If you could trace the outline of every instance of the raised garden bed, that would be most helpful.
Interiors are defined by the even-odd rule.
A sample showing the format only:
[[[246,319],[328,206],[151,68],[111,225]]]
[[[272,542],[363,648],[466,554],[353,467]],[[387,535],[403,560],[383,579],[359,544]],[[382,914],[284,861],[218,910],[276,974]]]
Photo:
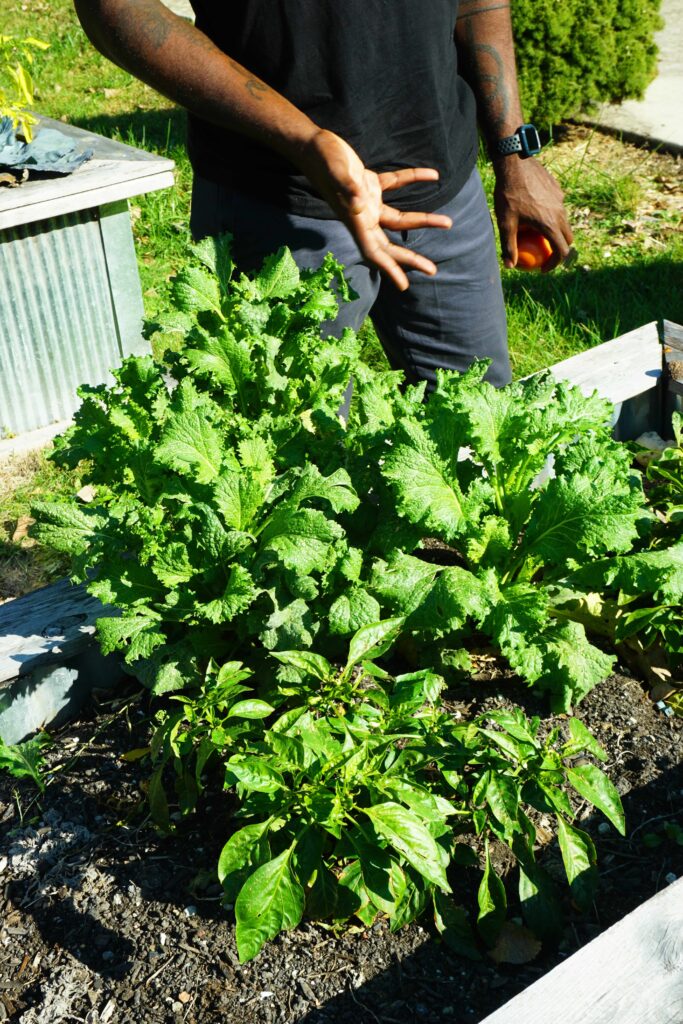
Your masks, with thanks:
[[[674,593],[678,546],[626,555],[656,528],[625,450],[609,438],[608,405],[542,378],[514,386],[504,395],[481,383],[482,366],[462,378],[444,379],[430,400],[362,367],[350,336],[326,349],[316,327],[331,311],[325,275],[339,274],[333,265],[302,279],[286,252],[267,262],[256,280],[213,283],[207,271],[229,267],[225,241],[196,247],[201,265],[181,274],[174,293],[180,305],[166,329],[184,331],[188,343],[171,362],[175,388],[150,361],[131,361],[117,375],[118,387],[86,402],[59,456],[68,466],[92,454],[91,482],[102,489],[92,509],[36,505],[40,535],[72,553],[90,589],[122,610],[98,626],[104,649],[119,650],[157,695],[173,694],[158,714],[148,768],[149,723],[132,722],[128,762],[158,822],[177,823],[176,835],[217,839],[226,900],[235,902],[237,948],[242,963],[260,954],[253,970],[236,965],[248,985],[281,949],[300,948],[300,936],[331,934],[330,926],[301,924],[304,903],[317,918],[359,919],[358,930],[397,949],[424,932],[420,923],[400,928],[432,904],[435,927],[456,951],[480,958],[469,979],[490,979],[490,963],[529,964],[559,936],[558,900],[579,935],[574,903],[552,892],[562,862],[575,900],[589,917],[593,903],[593,838],[624,832],[619,796],[629,794],[619,733],[611,737],[608,721],[638,727],[637,704],[668,730],[656,770],[678,770],[680,722],[647,703],[642,690],[583,628],[622,629],[621,599],[638,577],[649,627],[677,632],[670,606],[651,608],[662,587],[651,571],[664,564]],[[622,376],[613,426],[623,438],[636,426],[661,426],[674,398],[656,331],[646,330],[606,347],[592,372],[614,385],[615,350],[647,352],[648,364]],[[274,1007],[275,989],[260,989],[251,1019],[302,1019],[319,1000],[309,977],[298,984],[308,1003]],[[667,784],[665,809],[644,818],[648,850],[679,843],[673,789]],[[524,867],[518,905],[536,935],[516,924],[514,891],[506,925],[504,882],[514,858]],[[69,828],[57,813],[41,833],[23,836],[35,854]],[[555,716],[528,690],[520,691],[498,648],[521,678],[551,691]],[[351,373],[356,381],[356,414],[345,428],[336,417]],[[210,868],[195,881],[196,900],[222,902]],[[195,994],[183,986],[169,1012],[188,1015]],[[386,1014],[381,1003],[361,1004],[375,1020],[403,1010],[396,999]],[[220,795],[222,783],[238,800],[237,833],[220,817],[233,815],[233,798]],[[471,998],[461,1010],[466,1021],[491,1008]],[[610,746],[603,752],[581,724],[583,715]],[[419,558],[410,554],[428,534],[442,538]],[[336,665],[311,650],[317,629]],[[387,522],[377,498],[394,501],[398,519]],[[374,662],[395,641],[398,655],[383,668]],[[198,933],[199,946],[181,939],[179,949],[197,955],[206,934]],[[117,1009],[114,995],[100,1011],[107,1020]],[[143,967],[122,963],[135,985]],[[8,851],[18,872],[26,849]],[[149,988],[175,958],[145,978]],[[400,930],[389,939],[382,913]],[[560,788],[566,781],[575,792],[573,805]],[[427,1002],[415,1006],[416,1018],[431,1011]],[[461,1008],[441,1003],[444,1019]],[[611,783],[593,762],[606,761]],[[557,823],[560,861],[551,826]]]
[[[173,838],[160,837],[141,816],[147,771],[121,754],[147,745],[151,729],[139,701],[95,705],[77,723],[63,728],[48,755],[49,764],[66,766],[38,800],[33,786],[0,775],[0,892],[0,1003],[18,1024],[55,1024],[72,1020],[114,1020],[119,1024],[195,1024],[240,1020],[247,1024],[424,1024],[476,1024],[659,891],[669,898],[668,877],[681,874],[681,847],[666,826],[683,826],[683,720],[665,716],[646,698],[639,680],[618,672],[586,698],[577,713],[611,754],[606,770],[622,795],[629,828],[627,839],[587,810],[580,823],[595,841],[602,878],[592,910],[586,915],[566,907],[568,922],[560,948],[542,953],[526,964],[473,963],[452,953],[425,924],[414,924],[392,935],[385,922],[336,935],[325,926],[306,924],[268,944],[255,961],[239,966],[231,915],[222,910],[214,872],[227,825],[221,793],[211,793],[200,816],[187,820]],[[529,713],[546,711],[526,689],[483,669],[465,701],[454,701],[451,710],[465,714],[520,702]],[[553,1020],[574,1022],[569,1001],[546,1010]],[[637,986],[646,1006],[654,988],[652,965]],[[543,862],[560,872],[558,849],[550,843]],[[637,1019],[652,1024],[678,1019],[653,1012]],[[575,989],[587,989],[590,979],[582,974]],[[628,1017],[604,1018],[624,1024]],[[668,975],[677,984],[680,970]],[[527,1019],[511,1016],[505,1024]]]

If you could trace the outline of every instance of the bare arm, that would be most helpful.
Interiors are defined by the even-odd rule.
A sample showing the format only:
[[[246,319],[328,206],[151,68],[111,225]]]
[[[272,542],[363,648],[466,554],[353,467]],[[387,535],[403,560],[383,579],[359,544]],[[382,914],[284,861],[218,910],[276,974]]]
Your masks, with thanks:
[[[437,272],[434,264],[423,256],[389,242],[383,229],[407,229],[427,226],[449,227],[448,217],[425,213],[403,213],[383,203],[382,192],[417,181],[433,180],[439,176],[433,169],[418,168],[378,175],[366,169],[357,154],[338,136],[321,128],[283,97],[213,44],[200,30],[169,11],[159,0],[73,0],[81,24],[94,45],[117,64],[195,114],[226,129],[242,133],[274,149],[302,171],[353,234],[364,257],[390,277],[401,290],[409,286],[402,265],[430,274]]]
[[[509,0],[462,0],[456,28],[456,41],[464,75],[474,90],[477,101],[480,124],[492,155],[496,177],[495,206],[505,266],[515,266],[517,261],[516,234],[520,221],[533,224],[547,236],[556,254],[545,269],[553,269],[568,253],[573,237],[564,207],[562,193],[556,181],[539,162],[531,158],[523,160],[516,155],[501,157],[494,154],[494,141],[513,134],[524,121],[518,91]]]

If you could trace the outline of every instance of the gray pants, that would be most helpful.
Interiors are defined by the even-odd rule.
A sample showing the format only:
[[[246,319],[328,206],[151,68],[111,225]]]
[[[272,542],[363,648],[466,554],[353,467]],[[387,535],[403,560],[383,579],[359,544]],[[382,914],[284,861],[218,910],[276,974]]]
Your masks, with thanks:
[[[284,245],[290,248],[299,267],[317,268],[329,251],[346,267],[346,276],[359,298],[341,306],[340,315],[330,332],[337,336],[345,326],[358,330],[366,317],[370,316],[392,368],[403,370],[409,383],[425,380],[434,383],[436,368],[466,370],[476,358],[492,359],[487,378],[498,387],[511,380],[504,304],[493,229],[479,174],[476,169],[457,196],[437,212],[451,216],[454,225],[448,230],[430,228],[404,232],[386,232],[391,240],[428,256],[439,268],[434,278],[408,269],[409,289],[403,293],[364,262],[348,229],[338,221],[300,216],[196,176],[193,188],[191,230],[196,239],[229,231],[234,237],[234,259],[242,270],[256,269],[264,257]]]

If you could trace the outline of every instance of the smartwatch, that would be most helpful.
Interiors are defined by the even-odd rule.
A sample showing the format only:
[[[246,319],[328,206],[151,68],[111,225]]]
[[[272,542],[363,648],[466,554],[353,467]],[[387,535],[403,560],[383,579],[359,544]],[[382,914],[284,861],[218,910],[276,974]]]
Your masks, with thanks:
[[[518,154],[522,160],[540,153],[542,147],[540,138],[536,127],[531,123],[520,126],[514,134],[496,141],[494,156],[501,156]]]

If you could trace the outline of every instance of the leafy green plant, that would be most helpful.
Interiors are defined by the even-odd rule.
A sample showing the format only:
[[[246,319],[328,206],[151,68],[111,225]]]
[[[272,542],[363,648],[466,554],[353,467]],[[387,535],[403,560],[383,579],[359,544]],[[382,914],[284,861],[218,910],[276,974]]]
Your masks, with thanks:
[[[683,422],[679,414],[673,413],[674,443],[648,462],[646,500],[652,514],[652,527],[636,544],[633,550],[625,554],[595,560],[575,570],[566,580],[568,588],[563,597],[567,602],[566,607],[593,632],[603,635],[616,644],[635,644],[637,648],[652,652],[668,674],[678,673],[683,665],[683,517]]]
[[[32,65],[35,51],[48,49],[48,44],[32,37],[21,38],[9,35],[0,34],[0,119],[7,117],[11,118],[13,125],[21,130],[28,142],[32,137],[32,128],[37,122],[37,118],[27,110],[34,104],[34,84],[26,65]]]
[[[683,416],[677,412],[672,413],[672,426],[675,442],[656,454],[647,467],[646,476],[653,486],[648,493],[648,499],[657,512],[660,519],[666,527],[666,535],[670,537],[674,533],[678,536],[683,535]]]
[[[399,515],[422,535],[437,539],[454,564],[440,566],[438,549],[428,562],[396,547],[375,563],[371,591],[388,613],[406,617],[405,631],[421,650],[436,639],[448,658],[460,659],[464,640],[477,630],[495,643],[521,677],[550,691],[555,709],[566,711],[609,673],[614,659],[588,641],[580,616],[574,616],[567,601],[566,580],[578,563],[629,550],[648,519],[639,476],[632,471],[628,451],[610,438],[608,404],[596,396],[584,398],[578,389],[554,381],[547,373],[497,390],[483,380],[485,364],[476,364],[463,376],[439,374],[437,389],[411,415],[395,420],[382,472]]]
[[[0,769],[6,771],[15,778],[31,778],[41,792],[45,790],[45,783],[43,777],[43,769],[44,761],[43,752],[52,742],[51,738],[45,733],[41,732],[30,739],[18,744],[6,744],[0,737]]]
[[[294,644],[311,645],[319,633],[348,632],[378,617],[377,601],[354,591],[364,558],[346,539],[341,517],[360,503],[343,462],[343,425],[336,414],[356,360],[357,341],[350,331],[340,341],[320,339],[320,323],[337,312],[330,279],[345,293],[340,267],[328,259],[319,272],[300,275],[288,251],[268,260],[258,277],[230,280],[233,271],[227,238],[214,249],[209,242],[194,249],[202,265],[188,267],[174,283],[178,309],[161,327],[170,341],[179,329],[187,341],[181,352],[169,354],[174,383],[168,387],[164,367],[148,359],[128,359],[116,373],[115,387],[84,388],[75,426],[57,444],[54,459],[63,466],[87,465],[83,478],[97,487],[96,501],[83,509],[72,503],[36,503],[37,537],[74,556],[74,572],[104,602],[124,609],[122,615],[100,620],[98,628],[104,651],[122,649],[157,692],[180,688],[200,679],[209,657],[226,658]]]
[[[520,899],[530,925],[543,935],[558,899],[535,858],[534,811],[555,815],[566,872],[576,903],[587,903],[597,876],[591,838],[575,826],[567,786],[598,807],[623,831],[618,794],[596,765],[571,763],[579,753],[605,756],[578,720],[570,723],[568,740],[511,710],[458,723],[442,704],[443,669],[466,662],[463,646],[478,631],[488,632],[518,672],[552,690],[560,707],[576,701],[610,669],[612,659],[589,644],[578,621],[567,622],[558,609],[565,578],[581,557],[629,550],[644,514],[641,493],[620,448],[609,439],[607,404],[544,378],[496,391],[483,382],[483,363],[463,376],[444,374],[426,401],[423,387],[403,389],[400,374],[368,368],[352,332],[325,341],[320,331],[346,293],[341,267],[329,258],[318,272],[300,273],[286,249],[268,260],[254,278],[236,274],[225,238],[201,243],[173,285],[174,309],[152,328],[158,343],[169,345],[165,366],[147,358],[125,360],[111,387],[84,388],[74,427],[57,443],[54,458],[93,485],[96,500],[84,507],[71,502],[37,502],[35,535],[73,557],[74,575],[114,611],[97,623],[103,651],[119,650],[156,695],[167,695],[151,746],[150,807],[160,825],[171,828],[171,804],[187,815],[197,806],[209,770],[221,772],[225,788],[236,794],[238,830],[228,839],[218,864],[227,902],[234,904],[240,957],[247,961],[271,938],[308,915],[340,922],[355,916],[367,925],[384,913],[396,929],[431,906],[436,926],[455,947],[477,956],[478,942],[492,944],[505,915],[505,891],[491,855],[494,841],[510,846],[520,866]],[[478,865],[482,856],[476,929],[452,893],[457,867]],[[380,661],[401,645],[418,646],[422,665],[411,673]],[[419,549],[425,534],[439,537],[456,565],[429,563]],[[347,423],[338,413],[351,376],[355,393]],[[555,470],[540,476],[552,455]]]
[[[551,691],[555,708],[566,711],[609,673],[614,658],[590,643],[570,601],[585,597],[575,576],[576,564],[627,553],[648,521],[639,477],[631,470],[628,451],[610,438],[610,405],[544,375],[497,390],[484,381],[485,363],[476,363],[466,375],[440,373],[437,389],[425,399],[423,386],[404,389],[400,373],[370,369],[359,357],[355,335],[323,340],[320,326],[336,314],[338,297],[347,294],[341,267],[329,257],[319,271],[300,273],[286,249],[268,259],[255,278],[235,274],[228,239],[203,241],[173,286],[175,308],[153,330],[170,345],[166,368],[150,359],[128,359],[116,373],[115,387],[84,388],[75,426],[57,443],[54,459],[65,467],[87,466],[82,478],[96,486],[96,500],[86,508],[57,502],[35,504],[36,537],[74,556],[74,572],[100,600],[123,610],[97,626],[105,652],[120,649],[157,693],[200,683],[210,657],[256,665],[270,651],[301,647],[330,657],[355,630],[384,616],[401,616],[403,651],[413,646],[441,672],[467,663],[464,646],[483,632],[524,679]],[[424,559],[420,548],[425,535],[440,540],[454,566]],[[355,392],[347,424],[337,414],[351,377]]]
[[[295,927],[305,915],[341,923],[354,916],[368,927],[382,913],[395,931],[430,908],[437,928],[457,951],[478,957],[478,942],[466,911],[453,897],[459,867],[477,865],[481,848],[484,866],[479,888],[476,933],[484,943],[493,944],[506,915],[506,892],[490,858],[489,842],[495,839],[510,846],[520,866],[520,899],[529,924],[542,936],[557,927],[557,897],[550,879],[535,860],[536,829],[529,815],[535,809],[556,815],[561,853],[574,898],[581,906],[590,902],[596,881],[595,852],[590,837],[573,824],[574,812],[563,786],[569,786],[604,812],[622,833],[625,824],[618,793],[594,764],[571,765],[571,760],[584,751],[604,761],[606,755],[578,720],[571,720],[568,741],[562,742],[557,729],[541,740],[538,718],[530,721],[518,710],[491,713],[464,724],[452,719],[441,703],[442,679],[427,669],[394,677],[376,663],[400,630],[401,620],[392,619],[363,627],[352,638],[342,668],[308,651],[277,651],[272,657],[296,671],[296,684],[278,683],[267,701],[252,695],[249,671],[236,662],[210,667],[201,689],[193,696],[173,695],[181,709],[161,712],[152,745],[155,768],[149,788],[151,808],[160,824],[169,825],[169,799],[175,799],[183,814],[195,809],[208,765],[221,768],[226,789],[235,790],[238,799],[237,828],[222,850],[217,870],[229,904],[234,904],[240,960],[248,960],[281,931]],[[176,794],[168,798],[169,765]]]

